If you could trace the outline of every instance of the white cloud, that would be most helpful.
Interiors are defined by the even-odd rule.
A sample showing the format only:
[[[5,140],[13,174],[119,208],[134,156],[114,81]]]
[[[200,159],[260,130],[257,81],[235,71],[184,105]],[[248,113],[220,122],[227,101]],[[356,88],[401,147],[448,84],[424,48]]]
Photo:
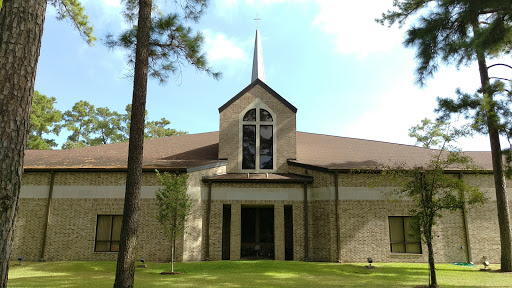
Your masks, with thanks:
[[[403,39],[403,32],[395,27],[389,28],[376,23],[375,19],[380,17],[383,12],[392,8],[392,0],[384,1],[380,0],[368,1],[345,1],[323,0],[315,0],[320,7],[320,11],[313,22],[313,26],[315,26],[325,33],[333,36],[336,44],[336,50],[343,54],[354,54],[360,57],[364,57],[371,53],[388,50],[395,46],[400,45]]]
[[[393,79],[394,83],[380,95],[377,102],[369,104],[364,113],[352,122],[347,124],[339,134],[357,138],[414,145],[414,139],[408,137],[408,129],[413,126],[419,124],[420,120],[426,117],[434,119],[438,116],[433,111],[437,106],[436,97],[456,97],[454,91],[458,86],[465,92],[472,93],[478,88],[479,80],[478,68],[475,64],[468,67],[463,67],[459,70],[452,67],[444,67],[435,75],[435,79],[429,80],[425,88],[421,89],[414,85],[414,75],[399,79]],[[466,151],[490,151],[488,136],[476,135],[470,138],[460,139],[456,145]],[[457,126],[464,122],[463,117],[457,118],[455,115],[452,119],[453,126]]]
[[[206,29],[203,33],[205,37],[205,49],[207,53],[210,62],[216,62],[224,60],[240,60],[245,61],[249,58],[241,47],[241,45],[234,40],[228,38],[225,34],[212,32]]]

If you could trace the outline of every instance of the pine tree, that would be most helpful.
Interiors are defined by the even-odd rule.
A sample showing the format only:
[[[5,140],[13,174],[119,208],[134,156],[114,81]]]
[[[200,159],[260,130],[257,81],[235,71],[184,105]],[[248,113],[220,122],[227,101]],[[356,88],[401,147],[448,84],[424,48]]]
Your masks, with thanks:
[[[17,212],[24,156],[28,136],[31,106],[33,97],[37,63],[41,44],[47,1],[41,0],[7,0],[2,2],[0,13],[0,137],[0,198],[0,288],[7,287],[9,260],[14,232],[14,224]],[[77,0],[52,0],[48,2],[55,6],[60,20],[69,17],[84,39],[90,43],[95,40],[82,7]]]
[[[134,251],[136,243],[139,213],[139,205],[142,170],[142,163],[145,121],[145,111],[148,74],[164,83],[170,73],[177,73],[183,61],[190,63],[198,69],[219,78],[219,73],[213,72],[207,64],[205,55],[201,53],[203,39],[201,34],[192,35],[191,29],[182,25],[180,17],[176,14],[165,15],[152,7],[152,0],[126,0],[124,14],[127,20],[133,23],[136,18],[139,24],[130,28],[117,39],[110,35],[106,43],[112,47],[123,47],[130,52],[129,62],[134,64],[134,83],[130,129],[127,179],[121,236],[114,287],[133,287],[133,280],[135,264]],[[206,7],[206,0],[190,0],[181,3],[185,14],[185,19],[191,19],[197,21]],[[151,17],[152,9],[156,13],[155,17]]]
[[[512,34],[512,4],[507,0],[491,0],[483,1],[461,0],[436,1],[430,0],[405,0],[392,3],[398,9],[386,12],[377,22],[391,24],[398,23],[401,27],[409,18],[416,17],[415,21],[407,31],[404,46],[417,48],[416,58],[419,63],[417,70],[417,80],[420,85],[424,85],[427,79],[433,76],[441,63],[458,66],[471,64],[474,60],[478,63],[480,78],[479,100],[473,108],[480,109],[483,115],[485,130],[489,137],[490,141],[496,193],[501,247],[501,270],[505,272],[512,272],[512,244],[509,207],[506,191],[506,186],[499,135],[499,121],[494,92],[490,84],[486,59],[510,53]],[[453,110],[447,110],[440,101],[440,110],[445,110],[447,114],[464,112],[464,106],[452,105],[448,108],[458,108]]]
[[[54,108],[56,101],[56,97],[48,97],[35,90],[30,116],[29,136],[26,149],[32,149],[47,150],[57,146],[57,144],[54,139],[43,138],[44,134],[53,134],[58,135],[61,129],[59,123],[62,119],[62,112]]]
[[[82,100],[74,104],[71,110],[64,112],[63,117],[63,126],[73,133],[67,137],[67,142],[63,144],[62,149],[69,149],[90,146],[92,139],[92,132],[97,124],[96,111],[95,107],[88,102],[83,100]]]

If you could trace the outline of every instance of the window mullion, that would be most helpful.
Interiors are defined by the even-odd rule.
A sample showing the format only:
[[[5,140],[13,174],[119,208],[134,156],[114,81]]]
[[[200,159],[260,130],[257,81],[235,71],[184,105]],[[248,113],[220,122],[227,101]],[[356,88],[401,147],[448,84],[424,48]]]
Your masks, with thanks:
[[[258,122],[256,125],[256,163],[255,167],[257,172],[259,172],[260,168],[260,126]]]
[[[255,122],[256,128],[256,155],[255,159],[256,163],[255,164],[256,172],[259,172],[260,168],[260,108],[257,108],[256,111],[256,124]]]

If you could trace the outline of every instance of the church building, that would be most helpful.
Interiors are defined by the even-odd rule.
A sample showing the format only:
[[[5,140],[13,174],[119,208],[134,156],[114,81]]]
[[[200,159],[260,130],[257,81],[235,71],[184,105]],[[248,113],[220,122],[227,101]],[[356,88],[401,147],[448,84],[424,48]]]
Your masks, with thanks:
[[[296,131],[297,108],[265,83],[263,62],[259,31],[256,31],[253,67],[251,83],[219,108],[220,118],[219,131],[145,140],[137,252],[137,257],[144,257],[149,261],[170,261],[171,246],[155,217],[157,209],[155,192],[161,187],[155,172],[189,173],[188,191],[194,202],[184,236],[179,239],[176,247],[178,261],[261,259],[342,262],[364,262],[371,256],[375,262],[428,262],[426,246],[409,232],[411,201],[389,201],[385,194],[394,184],[379,180],[379,173],[360,173],[384,165],[405,163],[410,167],[427,164],[436,151],[414,146],[301,132]],[[29,261],[116,260],[122,219],[127,166],[128,142],[66,150],[26,150],[24,172],[14,239],[12,259],[22,256]],[[478,261],[483,255],[496,264],[500,259],[500,244],[490,152],[467,152],[484,171],[478,174],[455,170],[446,172],[480,187],[490,201],[480,206],[444,214],[435,228],[434,248],[437,262],[461,262]]]

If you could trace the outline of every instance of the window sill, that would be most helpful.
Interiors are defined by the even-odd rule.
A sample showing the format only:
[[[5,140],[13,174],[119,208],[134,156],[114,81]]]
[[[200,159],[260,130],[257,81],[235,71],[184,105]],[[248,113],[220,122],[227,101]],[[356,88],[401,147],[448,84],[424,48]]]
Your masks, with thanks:
[[[419,257],[423,256],[423,254],[407,253],[390,253],[390,257],[404,257],[402,256],[409,257]]]

